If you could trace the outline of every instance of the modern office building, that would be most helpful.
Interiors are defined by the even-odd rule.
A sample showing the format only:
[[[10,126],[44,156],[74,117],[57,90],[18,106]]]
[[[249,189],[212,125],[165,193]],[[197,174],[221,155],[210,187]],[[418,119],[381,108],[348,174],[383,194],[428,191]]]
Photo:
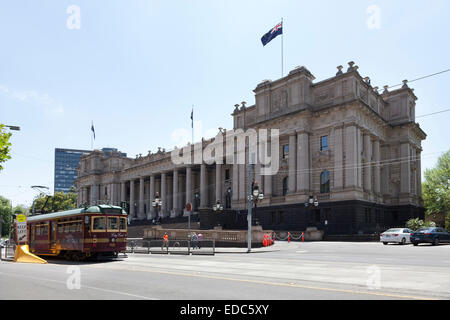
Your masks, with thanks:
[[[163,150],[133,159],[116,154],[108,157],[98,150],[82,157],[76,183],[79,203],[129,203],[131,217],[138,220],[151,219],[157,215],[164,217],[176,217],[182,215],[185,204],[189,201],[196,208],[212,211],[218,200],[226,211],[246,215],[250,184],[257,184],[264,196],[258,204],[255,214],[263,228],[278,230],[304,230],[311,226],[327,230],[328,234],[366,234],[376,232],[388,226],[401,226],[410,218],[424,216],[421,186],[421,143],[427,136],[415,121],[416,96],[405,80],[402,87],[392,90],[373,87],[368,77],[362,78],[353,61],[345,72],[340,65],[337,73],[330,78],[317,82],[309,70],[304,67],[295,68],[286,76],[275,81],[265,80],[254,88],[255,105],[237,104],[231,114],[234,120],[233,130],[220,129],[215,139],[201,141],[182,149],[183,158],[196,159],[198,154],[214,154],[214,161],[180,162],[173,152]],[[265,130],[278,133],[274,136],[258,138],[259,153],[254,166],[249,163],[253,155],[250,151],[252,131],[259,133]],[[240,151],[227,142],[241,139],[239,132],[244,133],[245,148]],[[151,205],[157,195],[163,201],[160,209]],[[270,163],[259,161],[261,154],[270,154]],[[310,196],[317,201],[309,203]]]
[[[88,154],[92,152],[92,150],[87,150],[67,149],[55,148],[55,161],[54,184],[54,192],[62,192],[66,193],[69,192],[70,188],[75,186],[75,181],[77,177],[77,169],[79,165],[80,160],[83,154]],[[107,157],[112,153],[116,153],[118,149],[114,148],[104,148],[101,150]],[[126,157],[126,153],[121,153],[121,155]]]
[[[54,182],[54,192],[62,192],[67,193],[74,184],[77,177],[77,168],[82,155],[87,154],[91,152],[91,150],[83,150],[69,149],[55,148],[55,159]]]

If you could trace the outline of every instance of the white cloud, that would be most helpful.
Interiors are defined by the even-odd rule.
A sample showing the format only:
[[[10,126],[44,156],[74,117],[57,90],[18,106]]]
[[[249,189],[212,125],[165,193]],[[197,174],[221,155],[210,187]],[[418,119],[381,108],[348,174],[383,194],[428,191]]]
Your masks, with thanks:
[[[10,98],[21,102],[33,104],[37,105],[43,108],[44,112],[49,114],[56,115],[60,115],[64,114],[64,106],[59,102],[55,100],[45,93],[44,94],[40,93],[35,90],[19,90],[11,89],[3,85],[0,85],[0,93],[1,93]]]

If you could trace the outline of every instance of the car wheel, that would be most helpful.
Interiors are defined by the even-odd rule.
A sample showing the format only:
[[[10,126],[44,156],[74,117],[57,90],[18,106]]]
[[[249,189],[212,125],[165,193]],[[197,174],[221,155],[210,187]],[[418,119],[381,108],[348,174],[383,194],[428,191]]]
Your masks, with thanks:
[[[416,242],[412,242],[414,246],[418,246],[418,243]]]
[[[400,244],[403,245],[407,244],[406,243],[406,239],[404,238],[403,237]]]
[[[387,242],[383,242],[384,245],[387,245],[389,243]]]
[[[435,238],[432,244],[435,245],[433,246],[439,245],[439,238]]]

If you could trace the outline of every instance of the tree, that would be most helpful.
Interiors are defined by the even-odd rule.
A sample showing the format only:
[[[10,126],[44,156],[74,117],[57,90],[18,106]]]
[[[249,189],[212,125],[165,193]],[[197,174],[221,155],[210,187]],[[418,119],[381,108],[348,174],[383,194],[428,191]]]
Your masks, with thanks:
[[[419,219],[420,218],[413,218],[415,219],[411,219],[406,222],[406,227],[414,231],[418,230],[423,227],[435,227],[436,225],[433,221],[425,222],[424,221]]]
[[[35,198],[35,212],[40,212],[45,213],[63,211],[72,209],[76,208],[77,204],[77,194],[73,192],[70,192],[66,194],[62,192],[57,192],[52,196],[48,196],[42,193]]]
[[[427,214],[438,213],[442,213],[444,214],[449,213],[450,209],[450,149],[439,158],[436,167],[431,169],[427,169],[424,174],[425,180],[422,186],[423,193],[422,195]]]
[[[1,231],[0,229],[1,236],[9,235],[9,231],[11,227],[11,222],[12,218],[11,216],[12,208],[10,200],[7,199],[1,196],[0,197],[0,217]]]
[[[4,131],[5,129],[5,125],[1,124],[0,125],[0,171],[4,169],[3,168],[2,163],[8,161],[6,160],[11,159],[10,155],[10,150],[11,144],[9,141],[11,134]]]

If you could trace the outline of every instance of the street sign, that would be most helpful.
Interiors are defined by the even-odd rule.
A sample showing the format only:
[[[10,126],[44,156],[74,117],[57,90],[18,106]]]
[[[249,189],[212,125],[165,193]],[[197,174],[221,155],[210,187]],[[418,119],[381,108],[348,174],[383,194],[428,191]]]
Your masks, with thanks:
[[[187,212],[191,212],[192,210],[192,206],[190,202],[189,201],[186,205],[186,210]]]
[[[16,228],[17,242],[20,243],[26,243],[27,241],[27,229],[26,216],[22,214],[18,214],[16,218]]]

